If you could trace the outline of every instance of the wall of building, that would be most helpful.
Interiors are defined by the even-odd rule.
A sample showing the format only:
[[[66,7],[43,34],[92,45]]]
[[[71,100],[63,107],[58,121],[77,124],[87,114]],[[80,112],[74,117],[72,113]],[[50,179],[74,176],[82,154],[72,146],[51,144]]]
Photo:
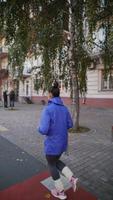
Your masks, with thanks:
[[[102,70],[101,69],[98,69],[94,70],[89,70],[87,73],[87,98],[91,98],[90,99],[94,98],[99,99],[97,98],[104,99],[113,99],[113,90],[106,91],[102,91],[101,86],[102,82],[101,84],[102,78],[102,73],[101,75]]]
[[[24,102],[24,97],[29,97],[34,103],[41,102],[43,100],[47,100],[47,94],[49,93],[45,92],[44,94],[43,90],[40,90],[40,88],[37,92],[34,88],[34,78],[32,76],[28,76],[30,77],[24,79],[24,81],[20,81],[19,84],[19,100],[20,102]],[[63,98],[66,99],[70,97],[70,93],[69,89],[68,92],[64,87],[63,82],[61,82],[61,97],[65,97]]]
[[[96,105],[100,107],[104,107],[105,106],[110,107],[108,106],[113,107],[113,90],[111,91],[102,91],[101,88],[101,69],[97,69],[93,70],[88,70],[87,75],[87,90],[86,101],[86,105]],[[44,94],[42,90],[36,91],[34,88],[34,80],[33,76],[30,76],[23,81],[25,82],[20,81],[19,88],[19,99],[22,103],[23,101],[23,97],[28,97],[35,103],[41,103],[43,99],[44,100],[47,101],[47,92],[45,93]],[[60,82],[61,86],[61,96],[66,104],[70,104],[71,103],[70,94],[70,90],[66,91],[66,90],[63,84],[63,81]],[[81,98],[80,101],[81,104],[83,104],[83,98]]]

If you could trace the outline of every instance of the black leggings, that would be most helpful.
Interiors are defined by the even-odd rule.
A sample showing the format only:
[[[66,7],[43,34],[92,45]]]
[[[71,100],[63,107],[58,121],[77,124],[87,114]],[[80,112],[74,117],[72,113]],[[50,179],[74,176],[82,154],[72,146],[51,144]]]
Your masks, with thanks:
[[[66,165],[60,160],[58,159],[62,156],[60,155],[46,155],[46,157],[48,164],[51,175],[54,181],[55,180],[56,180],[60,178],[60,175],[59,170],[61,172]]]

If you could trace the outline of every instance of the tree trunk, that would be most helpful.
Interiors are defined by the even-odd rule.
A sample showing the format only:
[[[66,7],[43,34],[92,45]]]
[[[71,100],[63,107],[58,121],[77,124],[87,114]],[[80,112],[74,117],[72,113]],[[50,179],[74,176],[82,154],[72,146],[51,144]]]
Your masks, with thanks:
[[[74,125],[74,129],[77,130],[79,127],[79,94],[78,81],[76,75],[76,71],[72,69],[73,72],[72,77],[72,102],[71,109],[73,120]]]
[[[74,126],[74,128],[76,131],[79,127],[79,93],[78,76],[78,65],[76,57],[76,48],[77,50],[76,45],[77,45],[76,40],[76,27],[74,11],[74,2],[73,0],[69,2],[71,3],[70,10],[70,21],[69,28],[70,36],[70,40],[69,57],[70,69],[71,75],[72,89],[71,87],[72,97],[72,114]]]

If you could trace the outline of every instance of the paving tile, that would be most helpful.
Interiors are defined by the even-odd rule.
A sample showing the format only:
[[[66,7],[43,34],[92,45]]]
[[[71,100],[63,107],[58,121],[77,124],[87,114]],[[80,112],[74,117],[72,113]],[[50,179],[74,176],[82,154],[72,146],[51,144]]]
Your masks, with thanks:
[[[94,194],[97,195],[98,199],[103,200],[113,200],[113,144],[111,141],[111,128],[113,124],[113,109],[106,109],[108,108],[101,109],[93,108],[87,106],[85,107],[81,107],[80,118],[80,124],[90,128],[92,130],[88,133],[78,134],[69,134],[69,156],[63,155],[62,159],[73,171],[80,179],[81,184],[82,184],[90,191]],[[39,122],[41,110],[43,109],[43,106],[37,105],[30,105],[16,104],[17,108],[14,112],[9,112],[5,110],[0,107],[0,125],[7,128],[9,130],[4,132],[0,131],[0,135],[4,136],[8,140],[17,145],[24,150],[42,162],[47,165],[43,151],[43,144],[44,138],[37,133],[36,128]]]

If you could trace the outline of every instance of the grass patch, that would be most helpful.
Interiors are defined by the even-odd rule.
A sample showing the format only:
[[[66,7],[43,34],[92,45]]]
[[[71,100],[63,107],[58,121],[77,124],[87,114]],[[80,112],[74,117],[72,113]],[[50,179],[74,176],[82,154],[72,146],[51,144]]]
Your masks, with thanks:
[[[76,130],[75,128],[71,128],[69,131],[69,133],[85,133],[90,131],[90,128],[81,126]]]

